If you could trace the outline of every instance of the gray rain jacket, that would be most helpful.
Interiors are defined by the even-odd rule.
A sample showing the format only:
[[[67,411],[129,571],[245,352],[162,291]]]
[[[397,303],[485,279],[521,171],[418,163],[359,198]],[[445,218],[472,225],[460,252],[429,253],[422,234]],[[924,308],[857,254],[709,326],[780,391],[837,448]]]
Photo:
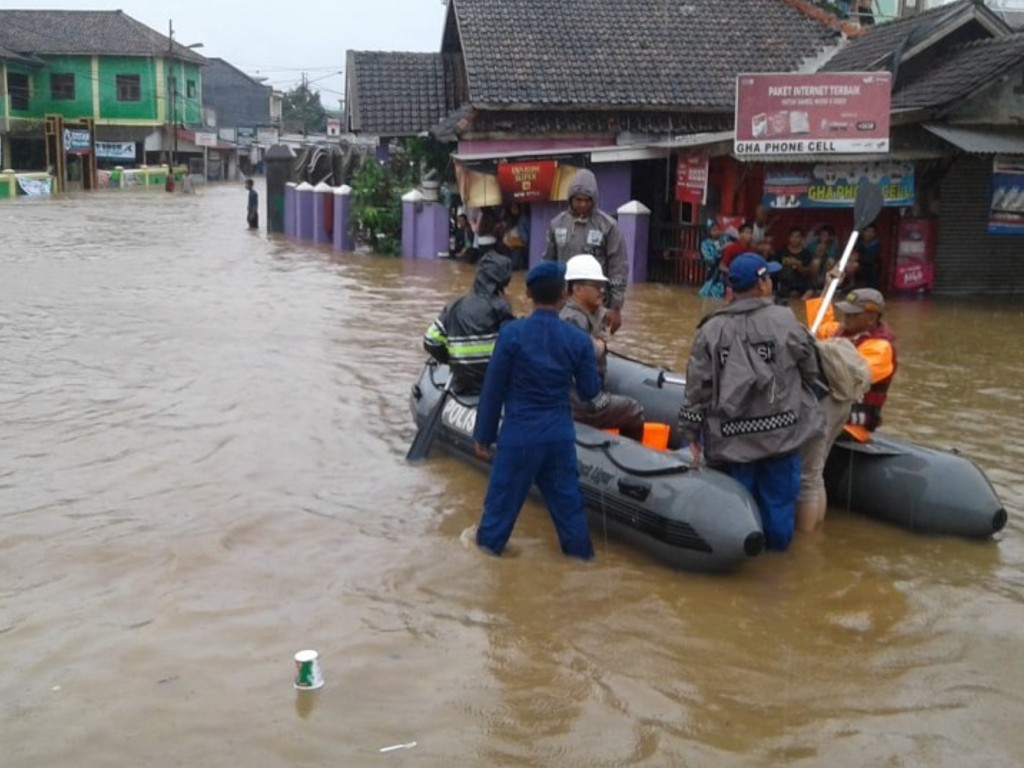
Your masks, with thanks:
[[[812,386],[819,376],[813,339],[788,308],[775,305],[771,297],[743,297],[703,319],[688,360],[684,403],[680,413],[680,424],[691,441],[703,429],[705,454],[710,463],[746,463],[795,451],[823,430],[823,420]]]
[[[595,256],[609,281],[606,303],[609,308],[619,308],[623,306],[628,278],[628,257],[624,240],[614,218],[598,209],[598,192],[596,178],[591,170],[581,169],[576,172],[568,190],[569,199],[577,195],[589,196],[593,201],[593,208],[590,216],[583,219],[576,218],[570,209],[559,214],[550,222],[547,232],[544,259],[566,262],[573,256],[585,253]]]

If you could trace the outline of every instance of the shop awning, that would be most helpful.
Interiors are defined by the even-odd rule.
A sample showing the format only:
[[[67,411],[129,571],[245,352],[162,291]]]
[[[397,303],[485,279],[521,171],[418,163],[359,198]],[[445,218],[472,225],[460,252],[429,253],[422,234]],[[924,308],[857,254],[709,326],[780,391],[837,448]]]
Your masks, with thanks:
[[[589,155],[591,163],[607,163],[659,158],[668,156],[669,152],[660,147],[643,144],[635,145],[615,145],[594,147],[578,146],[569,146],[543,150],[525,150],[506,152],[493,151],[484,153],[454,153],[451,159],[462,162],[497,161],[538,160],[563,156]]]
[[[1014,132],[991,128],[974,127],[970,128],[925,123],[924,128],[945,141],[968,153],[983,154],[1024,155],[1024,135],[1018,130]]]
[[[734,140],[734,132],[730,131],[690,134],[656,142],[652,146],[674,152],[701,149],[707,150],[713,155],[726,155],[731,153]]]

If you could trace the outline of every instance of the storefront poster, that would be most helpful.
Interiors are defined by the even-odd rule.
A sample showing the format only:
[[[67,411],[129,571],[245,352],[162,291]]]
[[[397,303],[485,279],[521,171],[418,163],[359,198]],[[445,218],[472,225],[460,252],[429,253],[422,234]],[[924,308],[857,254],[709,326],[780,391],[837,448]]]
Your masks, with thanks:
[[[564,201],[568,199],[568,189],[577,171],[586,166],[586,158],[582,155],[567,155],[555,158],[546,157],[541,160],[518,160],[511,161],[501,158],[462,160],[455,161],[456,180],[463,204],[468,207],[486,207],[506,204],[511,202]]]
[[[64,129],[64,140],[65,152],[69,154],[87,154],[90,150],[91,138],[89,130]]]
[[[926,291],[932,289],[934,277],[934,259],[936,227],[936,221],[931,219],[906,218],[901,220],[899,226],[893,282],[894,289],[898,291]]]
[[[677,173],[676,200],[696,206],[706,204],[706,198],[708,179],[709,160],[707,154],[681,154],[678,160]]]
[[[31,197],[40,197],[52,195],[52,180],[49,178],[43,179],[29,178],[18,176],[16,181],[24,194]]]
[[[1024,160],[998,156],[993,159],[990,210],[988,228],[989,234],[1024,235]]]
[[[780,155],[888,152],[890,140],[891,75],[887,72],[873,73],[828,73],[742,74],[737,77],[735,113],[735,134],[734,151],[736,155]]]
[[[913,163],[836,163],[814,165],[800,164],[772,167],[765,172],[762,202],[767,208],[780,209],[853,207],[857,188],[862,178],[881,187],[885,207],[905,207],[913,204],[915,196],[915,176]]]
[[[546,160],[498,163],[496,172],[497,180],[503,199],[507,201],[525,203],[550,200],[558,170],[558,162]]]

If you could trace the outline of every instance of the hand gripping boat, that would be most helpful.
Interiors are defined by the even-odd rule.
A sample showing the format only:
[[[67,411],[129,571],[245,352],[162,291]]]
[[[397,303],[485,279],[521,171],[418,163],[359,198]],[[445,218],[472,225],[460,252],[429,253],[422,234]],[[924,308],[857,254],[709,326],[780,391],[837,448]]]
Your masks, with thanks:
[[[581,485],[588,507],[591,528],[594,532],[607,530],[609,534],[678,569],[713,572],[733,570],[763,550],[764,538],[755,502],[742,486],[723,473],[709,469],[694,470],[679,454],[654,450],[631,440],[577,423],[577,450]],[[475,423],[477,398],[450,394],[444,405],[436,441],[448,450],[482,468],[487,467],[474,457],[472,434]],[[411,407],[417,425],[421,427],[442,393],[448,374],[447,366],[428,363],[412,390]],[[670,445],[678,445],[678,430],[674,430],[674,442],[670,436]],[[663,423],[673,424],[675,414]]]

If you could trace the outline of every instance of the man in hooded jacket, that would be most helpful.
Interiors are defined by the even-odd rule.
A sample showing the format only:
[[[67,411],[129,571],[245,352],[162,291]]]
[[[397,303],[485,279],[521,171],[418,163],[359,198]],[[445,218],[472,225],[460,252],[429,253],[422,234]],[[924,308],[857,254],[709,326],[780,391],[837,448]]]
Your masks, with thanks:
[[[795,506],[800,486],[800,448],[823,431],[823,420],[812,388],[819,374],[812,338],[789,309],[774,304],[772,277],[782,266],[776,262],[766,262],[759,254],[745,253],[734,258],[727,275],[735,296],[732,302],[702,320],[688,360],[684,403],[680,411],[680,425],[697,462],[703,450],[708,462],[722,469],[747,488],[759,505],[767,549],[786,550],[792,538],[795,524]]]
[[[470,292],[446,306],[425,332],[423,342],[425,350],[439,362],[449,364],[454,377],[452,390],[463,395],[479,393],[502,324],[515,318],[504,292],[512,276],[512,264],[510,258],[490,250],[478,261],[475,279]]]
[[[614,218],[598,208],[598,187],[593,171],[581,169],[576,172],[568,190],[569,208],[552,219],[547,230],[544,260],[555,260],[565,263],[574,255],[589,254],[596,258],[608,280],[608,290],[604,301],[608,311],[606,317],[610,333],[615,333],[621,325],[621,315],[628,279],[628,258],[625,242]]]

